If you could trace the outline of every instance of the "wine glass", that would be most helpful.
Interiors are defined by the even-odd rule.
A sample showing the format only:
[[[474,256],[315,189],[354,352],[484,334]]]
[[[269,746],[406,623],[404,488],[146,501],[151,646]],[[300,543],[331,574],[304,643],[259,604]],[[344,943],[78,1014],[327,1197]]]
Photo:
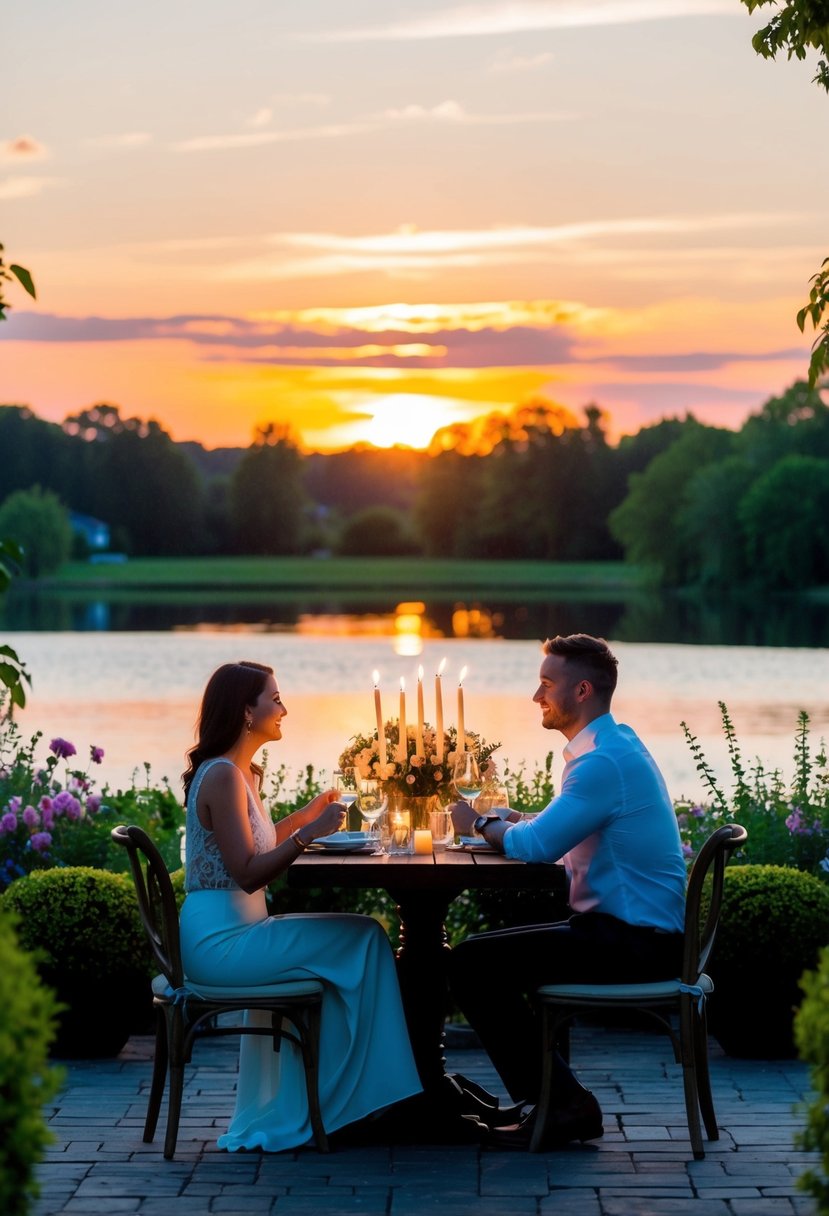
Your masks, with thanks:
[[[375,778],[362,778],[359,782],[359,807],[362,818],[369,824],[369,835],[375,838],[376,851],[382,851],[378,827],[378,822],[386,810],[388,803],[388,797],[379,780]]]
[[[338,792],[336,800],[346,808],[346,816],[342,830],[348,827],[350,809],[359,799],[359,769],[352,767],[341,770],[335,770],[334,775],[337,780]]]
[[[465,751],[457,755],[454,767],[454,785],[459,796],[473,807],[481,792],[483,785],[478,757],[474,752]]]

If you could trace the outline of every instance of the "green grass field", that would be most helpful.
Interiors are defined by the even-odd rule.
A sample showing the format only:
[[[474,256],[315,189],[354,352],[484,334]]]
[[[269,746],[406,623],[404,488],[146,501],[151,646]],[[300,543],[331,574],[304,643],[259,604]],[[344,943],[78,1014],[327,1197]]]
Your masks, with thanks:
[[[442,590],[459,594],[518,590],[539,591],[631,592],[642,584],[638,571],[621,563],[556,563],[525,561],[469,561],[410,558],[363,559],[359,558],[329,558],[210,557],[206,558],[138,558],[119,564],[68,563],[57,575],[39,582],[44,589],[100,591],[169,589],[278,592],[297,591],[391,591],[411,594],[414,587],[419,595]]]

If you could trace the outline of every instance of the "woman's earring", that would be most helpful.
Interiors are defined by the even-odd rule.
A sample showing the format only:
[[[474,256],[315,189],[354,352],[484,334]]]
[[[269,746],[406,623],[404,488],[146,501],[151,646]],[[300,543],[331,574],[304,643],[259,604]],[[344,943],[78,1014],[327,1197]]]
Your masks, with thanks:
[[[252,719],[246,719],[245,724],[247,733],[250,733],[252,729]]]

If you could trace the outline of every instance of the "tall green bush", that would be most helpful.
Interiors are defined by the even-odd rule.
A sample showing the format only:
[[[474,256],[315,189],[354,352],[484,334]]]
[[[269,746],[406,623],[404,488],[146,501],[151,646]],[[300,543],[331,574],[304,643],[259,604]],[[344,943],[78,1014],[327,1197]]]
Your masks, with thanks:
[[[800,1058],[810,1064],[814,1096],[808,1106],[806,1127],[797,1139],[801,1147],[820,1154],[820,1167],[808,1170],[798,1181],[798,1185],[817,1199],[819,1216],[829,1216],[829,947],[821,952],[817,968],[805,974],[801,982],[804,998],[795,1021],[795,1035]]]
[[[59,1017],[54,1050],[59,1055],[84,1057],[117,1054],[133,1029],[143,1029],[150,1013],[152,963],[131,877],[88,867],[69,867],[35,871],[13,883],[2,897],[2,906],[17,913],[21,946],[38,953],[37,967],[42,980],[54,989],[64,1008]]]
[[[40,983],[32,957],[21,950],[16,935],[14,918],[0,910],[0,1085],[0,1211],[6,1216],[25,1216],[38,1192],[34,1171],[52,1137],[44,1118],[43,1107],[59,1090],[62,1073],[48,1065],[49,1044],[53,1036],[56,1007],[53,995]]]

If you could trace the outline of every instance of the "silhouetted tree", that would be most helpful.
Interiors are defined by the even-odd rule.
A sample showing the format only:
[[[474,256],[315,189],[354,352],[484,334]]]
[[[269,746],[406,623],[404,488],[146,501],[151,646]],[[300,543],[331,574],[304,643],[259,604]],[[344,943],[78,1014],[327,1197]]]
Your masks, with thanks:
[[[302,551],[304,543],[306,497],[302,482],[303,458],[287,426],[268,423],[257,429],[253,443],[237,466],[230,483],[230,508],[235,548],[240,552],[251,554],[292,554]]]

